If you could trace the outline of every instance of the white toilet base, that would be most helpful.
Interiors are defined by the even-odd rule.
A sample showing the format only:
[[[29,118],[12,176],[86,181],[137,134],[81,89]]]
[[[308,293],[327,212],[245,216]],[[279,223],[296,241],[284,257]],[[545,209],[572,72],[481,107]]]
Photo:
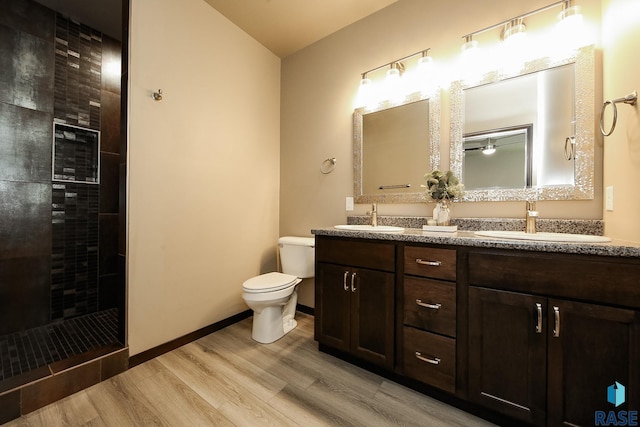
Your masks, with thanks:
[[[297,304],[297,290],[294,290],[286,304],[279,304],[268,306],[254,307],[252,333],[252,338],[256,341],[265,344],[271,343],[281,338],[296,327],[297,323],[294,318],[295,314],[295,308]]]

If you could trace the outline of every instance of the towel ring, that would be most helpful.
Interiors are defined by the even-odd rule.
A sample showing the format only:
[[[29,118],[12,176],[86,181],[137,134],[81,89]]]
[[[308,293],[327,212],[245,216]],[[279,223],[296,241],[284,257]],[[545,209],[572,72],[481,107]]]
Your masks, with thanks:
[[[334,169],[337,162],[336,157],[331,157],[333,158],[328,158],[322,162],[320,169],[321,173],[323,174],[327,174],[331,173]]]
[[[633,90],[633,92],[625,97],[612,100],[608,100],[604,102],[601,112],[600,119],[600,129],[603,136],[607,137],[611,135],[615,129],[617,121],[617,110],[616,103],[623,103],[631,105],[636,105],[637,99],[637,92]],[[608,105],[611,105],[613,110],[613,118],[611,127],[609,132],[605,132],[604,127],[604,114]]]

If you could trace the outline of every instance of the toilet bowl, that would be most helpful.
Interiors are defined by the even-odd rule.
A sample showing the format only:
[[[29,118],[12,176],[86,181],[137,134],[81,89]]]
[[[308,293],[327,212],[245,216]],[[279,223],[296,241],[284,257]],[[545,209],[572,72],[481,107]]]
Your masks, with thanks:
[[[297,302],[297,286],[303,278],[314,277],[314,238],[287,236],[289,237],[281,237],[278,241],[283,272],[272,272],[253,277],[244,282],[242,295],[245,302],[253,311],[252,337],[255,341],[266,344],[276,341],[296,327],[295,314]]]

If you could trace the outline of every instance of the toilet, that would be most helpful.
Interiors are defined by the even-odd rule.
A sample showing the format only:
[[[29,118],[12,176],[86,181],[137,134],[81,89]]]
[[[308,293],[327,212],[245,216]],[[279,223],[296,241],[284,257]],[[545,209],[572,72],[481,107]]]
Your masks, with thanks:
[[[311,237],[305,237],[285,236],[280,238],[278,242],[282,272],[271,272],[250,278],[243,283],[243,298],[248,306],[253,310],[252,338],[256,341],[264,344],[274,342],[295,328],[297,324],[295,317],[297,301],[297,285],[305,278],[314,277],[314,251],[315,239]]]

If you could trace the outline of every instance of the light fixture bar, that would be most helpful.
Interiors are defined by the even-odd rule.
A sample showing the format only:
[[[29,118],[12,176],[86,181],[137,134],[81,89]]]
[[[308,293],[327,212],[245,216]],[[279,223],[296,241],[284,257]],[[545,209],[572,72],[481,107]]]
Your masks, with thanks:
[[[474,36],[494,29],[502,26],[508,24],[514,20],[522,19],[547,10],[560,5],[566,5],[566,7],[570,7],[571,3],[571,0],[560,0],[548,5],[521,15],[503,21],[485,28],[467,34],[461,37],[466,40],[470,40]]]
[[[385,67],[391,66],[407,59],[415,56],[419,54],[422,54],[423,56],[427,56],[429,51],[430,51],[430,48],[427,48],[398,59],[374,68],[364,72],[362,74],[363,79],[365,78],[368,73],[381,69]]]

